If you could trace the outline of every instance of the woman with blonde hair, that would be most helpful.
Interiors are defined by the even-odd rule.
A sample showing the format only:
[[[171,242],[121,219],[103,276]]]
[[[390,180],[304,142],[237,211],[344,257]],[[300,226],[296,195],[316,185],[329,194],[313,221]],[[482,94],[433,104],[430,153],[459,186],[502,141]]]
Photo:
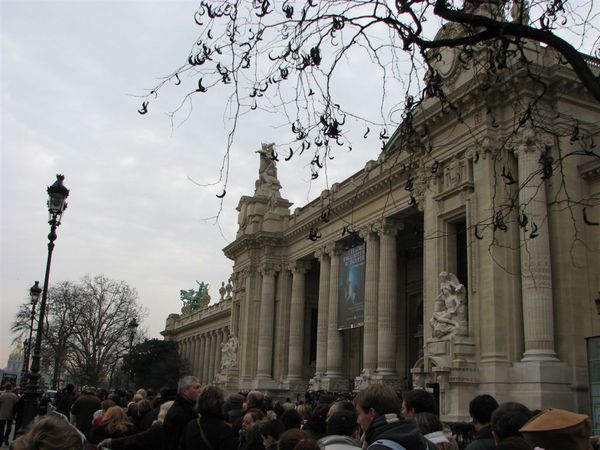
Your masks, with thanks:
[[[102,422],[97,426],[91,429],[88,440],[91,443],[96,445],[105,439],[110,438],[117,438],[131,435],[135,433],[136,431],[133,425],[122,408],[118,406],[111,406],[102,417]]]
[[[11,449],[18,450],[83,450],[84,446],[82,436],[72,425],[65,421],[51,417],[44,417],[31,425],[24,435],[12,442]]]

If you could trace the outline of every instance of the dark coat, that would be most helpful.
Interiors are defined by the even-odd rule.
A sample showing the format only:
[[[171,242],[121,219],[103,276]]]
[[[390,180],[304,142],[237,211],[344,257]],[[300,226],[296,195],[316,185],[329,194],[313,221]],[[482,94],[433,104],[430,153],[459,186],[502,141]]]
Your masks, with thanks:
[[[183,436],[186,426],[191,420],[196,418],[197,414],[194,410],[194,403],[179,394],[177,394],[173,404],[169,409],[164,421],[164,431],[169,440],[168,450],[177,450],[179,447],[181,439]]]
[[[200,417],[199,421],[203,431],[212,449],[206,443],[202,437],[197,419],[193,419],[187,424],[181,444],[180,450],[237,450],[237,439],[230,425],[221,417],[205,415]]]
[[[396,416],[388,415],[388,417],[384,416],[380,416],[374,419],[369,428],[365,434],[366,442],[370,445],[380,439],[387,439],[396,442],[403,446],[408,450],[421,450],[425,449],[432,450],[437,450],[437,446],[429,441],[422,435],[414,421],[405,420]],[[389,450],[388,447],[381,445],[374,445],[369,449],[374,450]]]
[[[496,448],[496,444],[492,434],[490,425],[482,428],[476,433],[472,442],[467,446],[465,450],[493,450]]]
[[[70,412],[71,407],[75,400],[75,396],[73,392],[64,391],[60,397],[57,401],[56,408],[57,411],[69,418]]]
[[[155,422],[151,427],[146,430],[130,436],[111,440],[110,448],[113,450],[162,450],[168,448],[169,442],[164,432],[163,424],[159,422]]]
[[[87,437],[91,427],[94,412],[101,409],[101,401],[94,395],[82,394],[73,404],[70,411],[75,417],[76,427]]]

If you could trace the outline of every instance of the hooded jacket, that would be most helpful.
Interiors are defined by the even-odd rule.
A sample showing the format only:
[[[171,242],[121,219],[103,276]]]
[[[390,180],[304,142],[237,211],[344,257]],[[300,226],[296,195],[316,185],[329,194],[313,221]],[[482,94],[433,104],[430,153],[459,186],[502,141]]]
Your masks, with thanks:
[[[403,446],[408,450],[437,450],[436,445],[426,440],[419,430],[415,422],[406,420],[399,418],[397,414],[385,414],[374,419],[365,434],[366,443],[369,444],[369,450],[391,450],[384,445],[379,444],[371,445],[376,441],[385,439],[393,441]]]
[[[331,435],[321,438],[319,441],[320,446],[327,450],[356,450],[360,449],[360,442],[353,438],[349,436],[343,435]]]

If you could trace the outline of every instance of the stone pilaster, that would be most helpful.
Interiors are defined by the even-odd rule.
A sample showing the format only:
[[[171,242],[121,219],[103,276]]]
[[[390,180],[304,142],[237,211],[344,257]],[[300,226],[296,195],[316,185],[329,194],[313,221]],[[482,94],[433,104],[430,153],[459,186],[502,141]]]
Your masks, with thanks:
[[[206,381],[203,377],[203,370],[205,363],[204,355],[205,351],[205,347],[206,343],[204,335],[200,335],[198,338],[200,342],[198,356],[198,362],[197,375],[201,382],[203,383]]]
[[[203,356],[202,379],[205,384],[209,383],[209,369],[210,347],[210,336],[207,332],[203,334],[205,343],[204,348]]]
[[[338,329],[338,312],[339,290],[339,274],[341,249],[337,244],[332,244],[329,249],[330,259],[329,305],[328,310],[327,352],[327,368],[326,377],[323,388],[330,391],[338,391],[347,389],[347,381],[342,378],[343,346],[343,341],[341,333]]]
[[[193,336],[192,339],[192,361],[191,363],[192,375],[197,376],[198,372],[198,360],[199,354],[198,356],[199,347],[198,336]]]
[[[305,294],[305,286],[306,282],[305,275],[310,266],[307,262],[297,261],[290,264],[288,267],[292,274],[292,289],[290,313],[289,343],[287,380],[290,384],[303,380],[302,373],[302,369],[304,334]],[[304,383],[304,389],[306,388]]]
[[[517,152],[520,185],[519,200],[523,213],[527,215],[529,223],[526,228],[521,227],[521,273],[525,350],[522,361],[557,361],[554,342],[554,319],[550,243],[547,220],[546,187],[539,174],[540,165],[539,160],[544,148],[534,130],[529,129],[522,131],[521,142]],[[534,223],[537,229],[534,233]]]
[[[260,324],[258,338],[258,354],[256,380],[263,379],[272,380],[272,362],[273,344],[274,324],[275,318],[274,314],[275,304],[275,276],[277,267],[271,264],[263,264],[261,268],[262,278],[262,291],[260,307]]]
[[[330,258],[325,247],[317,251],[315,255],[320,261],[319,293],[318,306],[317,341],[316,368],[316,373],[320,375],[324,375],[327,369],[327,340],[329,300],[330,263]]]
[[[360,233],[366,244],[365,296],[364,312],[363,363],[363,367],[361,379],[369,376],[374,373],[377,363],[377,359],[378,331],[377,327],[378,305],[379,275],[380,253],[380,244],[378,234],[374,231]]]
[[[396,367],[397,318],[397,274],[396,233],[399,227],[398,223],[385,218],[379,233],[380,239],[380,251],[378,303],[377,368],[378,376],[397,376]]]

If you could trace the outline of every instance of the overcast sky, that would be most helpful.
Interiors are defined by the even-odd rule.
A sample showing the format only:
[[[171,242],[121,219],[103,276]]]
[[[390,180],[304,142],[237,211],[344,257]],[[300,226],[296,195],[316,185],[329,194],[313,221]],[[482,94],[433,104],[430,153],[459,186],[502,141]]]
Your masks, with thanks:
[[[282,116],[253,114],[242,117],[232,150],[231,174],[220,223],[205,219],[218,213],[220,187],[202,188],[189,181],[189,177],[202,184],[216,180],[230,124],[225,118],[226,92],[214,89],[196,100],[188,120],[173,129],[166,113],[176,107],[186,92],[185,87],[168,86],[144,117],[137,113],[141,96],[185,62],[199,32],[193,17],[199,2],[151,1],[12,1],[0,0],[1,69],[0,142],[1,217],[0,249],[0,367],[4,367],[12,344],[10,326],[19,304],[28,301],[28,291],[35,280],[43,281],[47,251],[47,186],[53,183],[57,173],[65,174],[65,184],[71,191],[53,256],[50,285],[62,280],[78,281],[83,275],[103,274],[112,279],[125,281],[138,291],[140,302],[149,312],[141,322],[149,337],[159,337],[168,314],[180,312],[179,289],[197,288],[196,280],[208,282],[213,301],[218,298],[218,289],[231,273],[232,264],[220,250],[235,238],[239,196],[252,195],[259,165],[257,150],[263,142],[283,143],[291,137]],[[293,209],[318,196],[327,183],[339,182],[362,168],[367,161],[378,157],[380,146],[374,131],[368,140],[362,141],[363,127],[353,127],[349,122],[345,129],[357,129],[361,137],[350,152],[339,150],[328,166],[328,174],[310,183],[309,157],[278,164],[283,197],[294,203]],[[334,87],[346,109],[378,112],[377,105],[383,94],[376,82],[384,77],[358,53],[341,61]],[[401,85],[386,90],[385,97],[389,105],[398,105],[405,95]],[[598,4],[585,2],[595,10],[585,17],[598,18]],[[594,42],[598,24],[594,33],[582,33]],[[426,25],[438,29],[432,19]]]
[[[13,338],[9,329],[18,305],[28,300],[28,290],[35,280],[43,281],[47,251],[46,187],[54,182],[56,173],[64,174],[70,194],[53,255],[50,284],[63,280],[78,280],[85,275],[103,274],[111,279],[124,280],[138,290],[140,301],[150,313],[142,322],[149,337],[158,337],[168,314],[180,312],[179,289],[197,288],[195,280],[209,282],[213,302],[218,296],[218,287],[230,276],[232,264],[220,250],[234,239],[237,228],[237,203],[241,195],[252,195],[260,161],[254,152],[264,142],[281,141],[280,119],[248,115],[241,123],[234,147],[232,175],[220,224],[222,232],[209,217],[218,212],[217,188],[201,188],[189,181],[188,176],[202,183],[215,180],[226,140],[227,121],[223,119],[225,96],[218,93],[206,96],[186,122],[173,130],[167,117],[168,105],[181,101],[182,91],[171,89],[161,94],[162,109],[142,116],[137,113],[140,95],[185,62],[198,30],[192,19],[198,2],[136,1],[1,1],[1,166],[0,367],[5,367]],[[282,195],[300,207],[320,193],[324,186],[324,176],[311,186],[307,161],[279,167]],[[329,171],[329,180],[339,181],[363,167],[367,160],[377,158],[379,147],[367,149],[355,147],[352,153],[338,159]]]

